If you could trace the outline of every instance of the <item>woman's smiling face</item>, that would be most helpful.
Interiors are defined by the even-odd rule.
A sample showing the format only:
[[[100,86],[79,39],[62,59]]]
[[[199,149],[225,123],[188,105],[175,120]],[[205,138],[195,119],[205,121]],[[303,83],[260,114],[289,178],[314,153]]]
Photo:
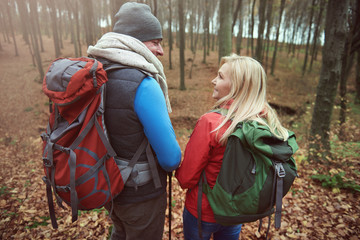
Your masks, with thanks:
[[[226,63],[222,65],[218,72],[218,74],[212,81],[213,86],[214,84],[214,89],[212,97],[217,100],[218,100],[229,94],[231,87],[230,69],[230,65],[227,63]]]

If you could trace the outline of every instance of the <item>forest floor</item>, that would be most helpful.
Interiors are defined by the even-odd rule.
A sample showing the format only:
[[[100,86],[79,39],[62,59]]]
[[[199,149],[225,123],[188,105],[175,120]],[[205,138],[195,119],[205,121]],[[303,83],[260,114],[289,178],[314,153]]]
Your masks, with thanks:
[[[47,99],[41,91],[41,82],[37,70],[33,65],[28,47],[18,35],[17,42],[20,56],[15,57],[13,44],[2,43],[3,51],[0,51],[0,196],[0,239],[104,239],[108,237],[111,223],[104,209],[82,212],[78,220],[71,224],[70,210],[56,207],[59,226],[57,230],[52,230],[48,213],[45,186],[42,180],[44,174],[42,165],[40,133],[44,131],[48,117]],[[334,122],[331,134],[332,145],[335,152],[332,165],[326,166],[316,163],[306,162],[307,137],[311,121],[311,115],[321,63],[316,62],[313,70],[318,72],[302,76],[300,70],[303,62],[296,57],[287,57],[284,52],[284,57],[279,58],[274,76],[268,77],[268,99],[277,109],[284,124],[296,133],[300,149],[295,156],[298,165],[299,175],[283,202],[282,227],[276,231],[272,224],[269,236],[273,239],[345,239],[356,240],[360,238],[360,217],[359,194],[335,186],[324,188],[310,177],[316,174],[324,174],[331,177],[328,182],[338,183],[345,179],[354,185],[359,185],[360,165],[360,107],[350,104],[348,119],[345,129],[345,140],[340,142],[336,125],[337,107],[334,111]],[[186,91],[179,91],[179,64],[177,47],[172,53],[173,70],[169,70],[168,50],[165,45],[165,56],[161,57],[168,80],[169,90],[173,111],[170,116],[183,152],[197,119],[211,107],[214,102],[211,97],[212,89],[211,80],[216,76],[217,68],[217,52],[211,52],[207,59],[207,63],[202,63],[202,51],[198,50],[195,57],[190,52],[186,52]],[[185,191],[181,190],[175,178],[172,178],[172,209],[171,233],[172,239],[183,239],[182,228],[182,212],[184,204]],[[259,234],[257,231],[258,222],[244,224],[241,234],[241,239],[265,239],[266,223]],[[45,51],[41,54],[44,70],[54,58],[53,43],[51,39],[43,37]],[[65,40],[61,56],[68,57],[73,56],[73,47],[69,41]],[[168,218],[166,218],[164,240],[169,238]],[[349,92],[353,91],[352,79],[349,83]],[[191,80],[188,74],[194,62]],[[85,46],[82,55],[87,55]],[[247,55],[246,50],[241,54]],[[343,171],[346,175],[342,178]]]

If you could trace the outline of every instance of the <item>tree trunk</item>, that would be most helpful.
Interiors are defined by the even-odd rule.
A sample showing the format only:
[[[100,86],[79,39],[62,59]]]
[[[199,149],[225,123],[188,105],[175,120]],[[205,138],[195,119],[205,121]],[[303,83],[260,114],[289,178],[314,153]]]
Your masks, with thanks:
[[[70,24],[71,40],[74,46],[74,48],[75,56],[78,57],[80,56],[79,47],[77,39],[77,36],[75,32],[75,26],[76,28],[75,19],[75,15],[73,7],[71,2],[69,1],[71,0],[66,0],[66,6],[68,10],[68,16],[70,23]]]
[[[313,17],[314,11],[316,4],[316,0],[313,0],[312,3],[310,15],[310,22],[308,28],[308,36],[306,45],[305,56],[302,71],[302,73],[303,77],[306,71],[308,55],[310,43],[311,36],[312,30],[311,32],[313,21]]]
[[[15,56],[19,56],[16,40],[15,35],[14,28],[12,22],[12,17],[10,3],[11,5],[11,1],[5,1],[5,4],[7,12],[8,17],[9,25],[11,32],[11,33],[13,40],[15,51]]]
[[[236,24],[236,20],[237,22],[239,12],[241,12],[241,10],[242,0],[237,0],[237,3],[236,8],[233,14],[233,18],[232,25],[231,30],[232,28],[232,32],[233,34],[234,27]]]
[[[249,56],[250,56],[250,50],[251,34],[251,19],[250,21],[248,17],[246,23],[248,27],[247,28],[247,48],[246,55]],[[251,16],[251,1],[249,0],[248,5],[249,3],[248,8],[248,16]]]
[[[351,54],[352,54],[359,50],[360,48],[360,1],[357,1],[353,2],[353,8],[354,10],[352,11],[353,19],[353,30],[354,30],[352,43]]]
[[[56,10],[58,17],[59,15],[58,20],[58,30],[59,38],[58,36],[60,47],[60,49],[63,49],[64,48],[63,41],[63,19],[61,9],[57,9]],[[57,7],[59,8],[59,6]]]
[[[23,24],[22,28],[26,29],[26,31],[28,42],[26,43],[28,46],[29,52],[32,58],[32,65],[35,66],[36,66],[35,57],[32,49],[33,45],[32,43],[33,41],[31,36],[31,32],[30,27],[31,29],[30,22],[29,14],[28,10],[28,6],[27,2],[23,1],[17,1],[18,6],[19,10],[19,14],[21,15],[21,24]]]
[[[16,0],[16,1],[18,8],[19,13],[21,22],[21,26],[23,38],[26,44],[30,44],[29,37],[28,28],[26,27],[29,20],[28,19],[28,15],[26,3],[24,0]]]
[[[35,58],[33,51],[33,43],[34,41],[31,35],[31,26],[30,21],[31,21],[29,12],[28,11],[28,3],[24,4],[24,8],[22,12],[21,13],[23,18],[26,19],[24,27],[25,28],[27,29],[28,36],[29,40],[29,44],[27,44],[28,46],[31,57],[32,64],[35,68],[36,65]],[[18,1],[24,3],[26,3],[23,1]]]
[[[41,28],[45,33],[45,35],[49,38],[51,38],[50,30],[51,20],[49,19],[50,15],[49,17],[48,5],[47,1],[43,0],[39,2],[41,6],[40,14],[40,18]]]
[[[360,8],[359,2],[354,6],[350,6],[351,9],[349,18],[350,20],[348,22],[350,30],[346,38],[345,50],[344,51],[344,56],[342,60],[342,67],[340,83],[340,119],[339,117],[340,130],[339,139],[344,140],[343,135],[344,137],[344,127],[341,127],[345,124],[346,120],[347,104],[348,102],[346,94],[347,94],[347,80],[352,67],[355,53],[356,52],[351,50],[354,48],[353,44],[356,45],[355,37],[359,32],[360,19],[359,6]]]
[[[40,81],[38,82],[41,82],[44,77],[44,74],[39,46],[37,36],[36,24],[36,20],[33,18],[36,18],[37,14],[34,13],[37,11],[37,4],[36,0],[29,0],[30,6],[30,27],[34,53],[36,61],[36,63],[40,76]]]
[[[360,102],[360,1],[356,1],[354,4],[353,8],[356,9],[351,13],[356,14],[353,18],[354,25],[353,28],[354,31],[352,45],[351,54],[357,54],[356,63],[356,69],[355,84],[356,88],[355,103],[359,104]]]
[[[239,0],[238,2],[240,17],[239,16],[239,21],[238,34],[236,38],[236,52],[239,56],[241,52],[242,35],[243,31],[243,27],[242,14],[241,16],[242,10],[242,0]]]
[[[111,32],[112,30],[112,25],[111,18],[113,17],[112,15],[112,11],[111,6],[112,8],[111,1],[111,0],[110,1],[110,3],[106,2],[104,4],[104,16],[106,19],[106,26],[107,26],[105,30],[107,32]]]
[[[189,29],[190,31],[190,48],[193,54],[195,52],[194,45],[194,32],[195,20],[196,13],[195,12],[195,1],[190,1],[189,4],[191,4],[191,8],[190,23]],[[185,23],[184,24],[185,26]]]
[[[349,41],[346,42],[344,56],[342,60],[342,68],[340,82],[339,90],[340,98],[340,114],[339,119],[340,131],[339,136],[340,140],[344,140],[344,131],[343,133],[344,128],[342,126],[345,124],[346,120],[347,105],[348,101],[346,94],[347,94],[347,80],[353,64],[354,54],[350,54],[351,46],[351,36],[349,36]]]
[[[192,70],[195,63],[197,49],[197,45],[199,38],[199,32],[201,20],[201,13],[200,2],[198,2],[198,4],[196,8],[198,10],[197,14],[198,18],[198,21],[196,23],[196,36],[194,42],[194,49],[192,59],[191,66],[189,72],[189,79],[192,79]]]
[[[213,10],[212,12],[213,3],[211,0],[207,5],[208,9],[206,11],[208,12],[204,13],[207,15],[207,20],[206,26],[207,24],[206,42],[206,55],[208,56],[210,55],[211,41],[211,35],[212,35],[210,27],[212,23],[211,19],[213,18],[214,14]]]
[[[219,53],[218,60],[220,61],[221,57],[229,55],[232,51],[232,38],[231,27],[232,5],[230,0],[220,0],[220,25],[218,37],[219,39]]]
[[[94,13],[93,8],[92,1],[84,0],[82,0],[83,8],[84,11],[83,12],[84,23],[85,27],[84,26],[85,33],[85,37],[87,46],[95,44],[94,43],[94,26],[95,26],[93,17]]]
[[[80,37],[80,30],[79,13],[78,3],[79,2],[75,1],[75,8],[72,10],[74,10],[74,14],[76,29],[76,37],[79,53],[78,57],[82,56],[81,42]]]
[[[286,17],[285,19],[284,17],[285,26],[283,32],[283,39],[282,43],[280,43],[279,53],[280,52],[284,51],[283,50],[283,47],[285,47],[286,39],[287,30],[289,29],[289,22]]]
[[[216,20],[220,18],[218,16],[217,19],[214,19],[214,12],[211,18],[212,31],[211,46],[211,50],[214,51],[215,51],[217,45],[216,43],[216,39],[218,39],[219,27],[219,22],[220,21]],[[211,1],[213,11],[215,12],[214,8],[215,9],[216,9],[218,5],[218,2]]]
[[[168,22],[169,24],[168,29],[168,33],[169,55],[169,69],[172,69],[172,59],[171,55],[173,48],[173,44],[172,27],[172,8],[171,4],[172,0],[168,0],[169,18]]]
[[[71,38],[71,26],[70,28],[71,20],[70,22],[71,18],[66,2],[67,1],[62,1],[62,10],[61,10],[63,13],[63,23],[65,35],[64,38],[66,40],[68,40],[69,33]],[[100,9],[99,14],[101,14],[103,10],[102,6],[100,6]],[[97,3],[101,5],[101,2]],[[99,20],[100,22],[100,19]]]
[[[323,48],[322,65],[321,73],[317,90],[317,94],[312,118],[309,151],[309,160],[322,161],[327,162],[327,160],[330,155],[330,148],[329,135],[332,112],[338,84],[340,80],[341,75],[342,59],[344,54],[346,29],[349,1],[347,0],[340,1],[334,0],[329,0],[327,10],[325,33],[325,43]]]
[[[312,70],[313,62],[315,58],[315,55],[317,47],[317,42],[322,20],[322,16],[324,8],[324,0],[320,0],[319,6],[320,6],[318,17],[316,22],[316,26],[315,29],[313,45],[311,53],[311,59],[309,68],[309,72],[313,71]]]
[[[157,0],[153,0],[154,6],[153,4],[153,9],[152,10],[155,17],[157,17],[157,7],[158,3],[157,5]]]
[[[297,15],[295,23],[294,21],[295,35],[293,40],[294,44],[292,46],[292,51],[291,49],[292,55],[292,57],[295,57],[296,47],[297,44],[294,43],[298,42],[299,37],[303,36],[305,34],[299,34],[299,30],[300,32],[302,28],[303,21],[307,7],[307,1],[299,1],[300,3],[296,11],[300,11],[300,17],[297,16]],[[298,46],[298,53],[299,53],[302,47],[302,40],[301,42]]]
[[[202,63],[206,63],[206,57],[208,53],[208,46],[209,32],[210,34],[209,27],[209,6],[208,1],[205,1],[205,7],[204,24],[203,42],[203,58]]]
[[[255,15],[254,17],[255,13],[255,8],[256,0],[253,0],[252,10],[251,15],[251,19],[250,40],[251,52],[251,56],[254,56],[254,33],[255,19],[254,21]]]
[[[179,26],[179,35],[180,47],[179,51],[180,55],[180,90],[186,90],[185,83],[185,53],[184,55],[185,47],[185,32],[184,19],[183,0],[178,0],[178,6]]]
[[[256,59],[261,63],[262,63],[263,57],[262,52],[263,54],[263,43],[265,24],[265,16],[266,4],[266,0],[260,0],[259,12],[259,16],[258,35],[257,44],[256,48],[255,59]]]
[[[41,31],[39,20],[38,8],[38,4],[37,2],[35,3],[36,7],[36,11],[34,11],[35,22],[36,34],[38,35],[39,39],[39,41],[41,52],[44,52],[45,51],[44,48],[42,36]]]
[[[266,53],[265,68],[266,73],[269,65],[268,59],[270,44],[270,33],[272,25],[272,16],[273,0],[269,0],[268,4],[267,5],[267,11],[266,15],[267,21],[266,41]]]
[[[55,4],[54,0],[47,0],[48,6],[50,10],[50,14],[52,25],[52,30],[54,43],[55,51],[55,58],[61,57],[60,56],[61,52],[60,51],[60,44],[58,36],[58,30],[57,21]]]
[[[277,30],[275,44],[275,49],[274,49],[272,62],[271,69],[271,75],[274,75],[275,66],[276,62],[276,57],[278,45],[279,34],[280,32],[280,28],[282,20],[282,16],[285,4],[285,0],[281,0],[280,10],[279,15],[279,20]]]
[[[1,20],[0,25],[0,29],[2,33],[4,41],[5,43],[6,41],[6,25],[4,19],[3,8],[1,2],[0,3],[0,22]]]
[[[6,22],[6,16],[4,15],[7,15],[5,11],[6,10],[6,6],[7,2],[2,3],[1,1],[0,4],[0,9],[2,17],[1,18],[1,24],[4,28],[3,34],[4,40],[4,42],[11,43],[11,42],[8,32],[9,32],[8,28],[8,24]]]
[[[356,85],[356,91],[355,102],[356,104],[360,104],[360,49],[359,49],[356,54],[357,54],[356,72],[356,81],[355,79]]]

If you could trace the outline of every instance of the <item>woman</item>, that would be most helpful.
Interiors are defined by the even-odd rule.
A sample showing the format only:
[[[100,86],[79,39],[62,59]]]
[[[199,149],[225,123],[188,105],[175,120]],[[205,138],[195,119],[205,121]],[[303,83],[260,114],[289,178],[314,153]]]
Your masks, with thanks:
[[[266,75],[260,63],[249,57],[243,57],[233,54],[221,59],[220,68],[216,77],[212,82],[214,89],[212,97],[217,100],[214,107],[215,111],[211,111],[200,117],[186,147],[183,161],[180,167],[176,172],[176,176],[182,188],[188,190],[186,195],[185,206],[183,214],[183,221],[184,235],[185,239],[209,239],[213,235],[214,240],[221,239],[239,239],[241,229],[241,225],[225,226],[216,223],[213,212],[204,193],[202,197],[201,208],[201,220],[202,238],[200,238],[198,229],[197,220],[198,216],[197,211],[198,185],[202,172],[205,171],[206,178],[209,185],[212,189],[215,183],[221,167],[224,153],[226,147],[227,139],[234,130],[238,122],[250,120],[254,120],[269,127],[271,132],[285,141],[288,137],[288,131],[281,124],[274,111],[269,105],[266,99]]]

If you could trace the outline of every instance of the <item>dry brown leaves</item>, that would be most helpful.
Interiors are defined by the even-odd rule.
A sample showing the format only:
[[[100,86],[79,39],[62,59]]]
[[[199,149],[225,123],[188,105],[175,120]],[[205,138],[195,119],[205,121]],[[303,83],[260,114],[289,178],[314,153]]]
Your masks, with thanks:
[[[0,230],[3,239],[106,239],[111,223],[104,210],[83,212],[75,223],[71,223],[70,210],[66,210],[56,207],[59,226],[57,230],[52,230],[48,214],[45,187],[41,179],[43,172],[40,159],[40,140],[30,138],[28,146],[24,148],[17,145],[0,145],[1,161],[1,196],[0,205],[1,209]],[[344,191],[333,193],[330,189],[325,189],[312,181],[309,176],[314,173],[312,165],[304,163],[299,166],[299,178],[297,178],[291,190],[284,199],[283,206],[282,225],[280,230],[275,230],[272,224],[269,235],[274,239],[347,239],[356,240],[360,234],[359,226],[360,222],[359,214],[358,195]],[[185,191],[180,188],[174,176],[172,182],[172,214],[171,229],[172,239],[183,239],[182,230],[182,212],[184,205]],[[258,222],[243,225],[241,239],[264,239],[267,225],[265,224],[260,233],[257,233]],[[168,227],[169,219],[166,217],[164,239],[168,239]],[[184,146],[186,138],[180,140]],[[263,223],[267,223],[266,218]]]
[[[72,223],[69,209],[64,210],[56,206],[59,228],[53,231],[50,223],[44,184],[41,179],[44,174],[42,166],[41,153],[40,131],[46,126],[47,108],[44,104],[46,99],[41,95],[41,85],[35,82],[36,76],[36,69],[30,66],[31,61],[26,45],[19,46],[23,55],[19,58],[12,57],[12,45],[4,46],[5,51],[0,53],[1,86],[0,137],[0,239],[107,239],[111,223],[105,210],[82,212],[77,222]],[[360,218],[359,195],[349,192],[322,188],[319,184],[310,179],[310,175],[315,174],[314,170],[323,167],[303,162],[305,152],[301,150],[297,156],[300,177],[295,182],[291,190],[284,199],[283,206],[282,225],[279,230],[275,230],[272,223],[269,233],[272,239],[343,239],[358,240],[360,235]],[[217,64],[202,64],[200,58],[193,71],[193,79],[186,79],[187,91],[178,91],[179,69],[167,70],[169,85],[169,92],[173,105],[173,112],[171,116],[181,149],[184,150],[192,129],[199,116],[208,110],[213,103],[211,99],[211,87],[210,80],[214,77],[217,70]],[[180,188],[175,178],[172,178],[172,210],[171,233],[172,239],[183,239],[182,228],[182,213],[184,205],[185,191]],[[264,219],[264,225],[260,232],[257,232],[258,222],[243,225],[241,239],[264,239],[268,220]],[[50,52],[44,52],[44,58],[46,62],[53,57],[51,40],[45,40],[46,47]],[[287,79],[292,79],[292,72],[280,79],[283,92]],[[165,225],[164,240],[169,238],[169,220],[167,216]],[[217,63],[217,55],[214,51],[208,58],[208,62]],[[359,172],[359,158],[352,158],[353,164]],[[163,58],[165,69],[167,69],[167,60]],[[174,51],[174,59],[177,59],[177,51]],[[190,63],[188,60],[186,69],[189,69]],[[20,61],[24,68],[18,68]],[[282,96],[272,92],[272,96]],[[290,92],[296,94],[294,87]],[[275,87],[270,91],[277,91]],[[71,44],[67,44],[70,50]]]

